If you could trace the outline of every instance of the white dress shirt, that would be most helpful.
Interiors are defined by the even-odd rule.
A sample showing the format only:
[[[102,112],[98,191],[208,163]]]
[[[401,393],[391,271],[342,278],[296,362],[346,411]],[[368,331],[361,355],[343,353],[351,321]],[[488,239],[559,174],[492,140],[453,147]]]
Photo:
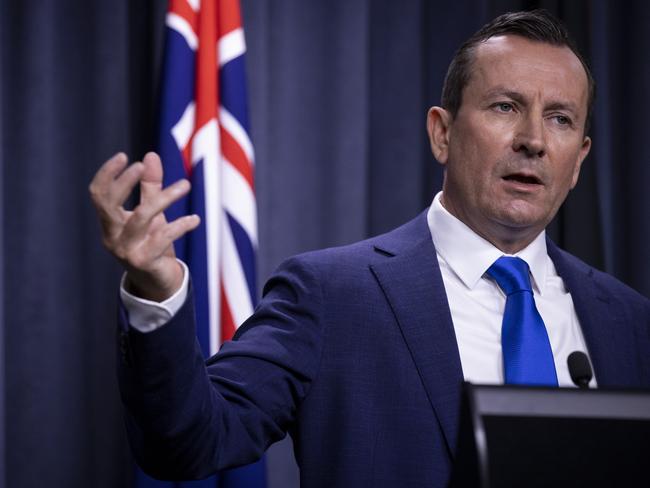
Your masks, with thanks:
[[[506,297],[496,283],[484,274],[494,261],[504,254],[447,211],[440,202],[441,192],[436,195],[427,215],[427,219],[435,247],[451,312],[465,380],[480,384],[502,384],[504,379],[501,345],[501,327]],[[588,353],[572,300],[547,253],[545,235],[543,231],[530,245],[516,255],[526,261],[530,267],[534,297],[538,310],[546,325],[555,362],[559,386],[574,386],[567,367],[567,356],[576,350]],[[181,288],[171,297],[160,303],[142,299],[125,291],[123,277],[120,289],[121,298],[128,312],[131,325],[141,332],[150,332],[162,326],[171,319],[184,303],[188,290],[188,268],[183,262],[184,278]],[[595,388],[595,378],[589,385]]]
[[[124,284],[125,282],[126,272],[122,277],[120,285],[120,297],[128,313],[130,325],[140,332],[147,333],[155,330],[167,323],[183,305],[187,296],[189,284],[189,270],[186,264],[182,260],[177,260],[182,266],[184,275],[182,283],[180,287],[173,295],[162,302],[157,302],[140,298],[126,291]]]
[[[427,219],[434,243],[449,304],[460,354],[461,363],[465,380],[480,384],[503,384],[504,378],[501,339],[501,329],[506,297],[495,281],[484,273],[499,257],[507,255],[474,232],[441,205],[441,192],[436,195],[427,215]],[[528,263],[532,277],[531,282],[536,305],[547,329],[555,363],[559,386],[574,386],[569,373],[567,362],[568,355],[575,350],[588,353],[572,299],[547,252],[545,232],[541,232],[532,243],[516,255]],[[589,385],[595,388],[595,378]]]

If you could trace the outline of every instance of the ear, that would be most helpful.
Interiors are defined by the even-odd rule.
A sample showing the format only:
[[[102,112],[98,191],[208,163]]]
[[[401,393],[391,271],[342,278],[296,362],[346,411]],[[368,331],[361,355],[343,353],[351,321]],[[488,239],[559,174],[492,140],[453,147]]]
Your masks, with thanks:
[[[573,189],[577,183],[582,163],[588,154],[590,150],[591,146],[591,140],[589,137],[585,136],[580,150],[578,156],[574,170],[572,181],[571,189]]]
[[[449,139],[452,117],[448,111],[440,107],[434,106],[428,111],[427,120],[427,130],[430,142],[432,152],[437,161],[444,165],[447,163],[448,155]]]

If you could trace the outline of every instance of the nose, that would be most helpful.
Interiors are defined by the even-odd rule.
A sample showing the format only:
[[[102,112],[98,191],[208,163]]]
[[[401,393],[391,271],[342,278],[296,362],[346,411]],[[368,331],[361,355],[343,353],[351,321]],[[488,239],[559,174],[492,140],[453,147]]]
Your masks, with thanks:
[[[513,141],[513,150],[516,152],[523,152],[529,157],[543,157],[546,152],[546,146],[544,130],[543,117],[531,113],[523,117],[518,126]]]

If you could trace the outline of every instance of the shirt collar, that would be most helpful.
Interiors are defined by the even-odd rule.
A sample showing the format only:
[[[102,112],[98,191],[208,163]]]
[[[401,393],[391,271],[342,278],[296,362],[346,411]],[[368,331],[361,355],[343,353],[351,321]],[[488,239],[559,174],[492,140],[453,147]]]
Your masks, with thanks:
[[[473,289],[487,270],[499,257],[507,255],[472,230],[464,223],[451,214],[441,205],[441,191],[434,198],[427,215],[427,221],[437,253],[441,256],[451,269],[468,288]],[[544,230],[527,247],[514,255],[520,257],[528,263],[532,277],[532,284],[539,294],[543,295],[546,281],[547,250]]]

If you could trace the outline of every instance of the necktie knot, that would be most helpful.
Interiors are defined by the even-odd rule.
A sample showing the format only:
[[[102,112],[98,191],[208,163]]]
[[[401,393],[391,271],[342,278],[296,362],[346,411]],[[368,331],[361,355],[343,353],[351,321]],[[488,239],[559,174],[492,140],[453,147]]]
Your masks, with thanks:
[[[512,257],[502,256],[495,261],[487,271],[487,274],[492,277],[507,296],[520,291],[528,291],[532,293],[531,283],[529,273],[529,266],[523,259],[516,257]]]

